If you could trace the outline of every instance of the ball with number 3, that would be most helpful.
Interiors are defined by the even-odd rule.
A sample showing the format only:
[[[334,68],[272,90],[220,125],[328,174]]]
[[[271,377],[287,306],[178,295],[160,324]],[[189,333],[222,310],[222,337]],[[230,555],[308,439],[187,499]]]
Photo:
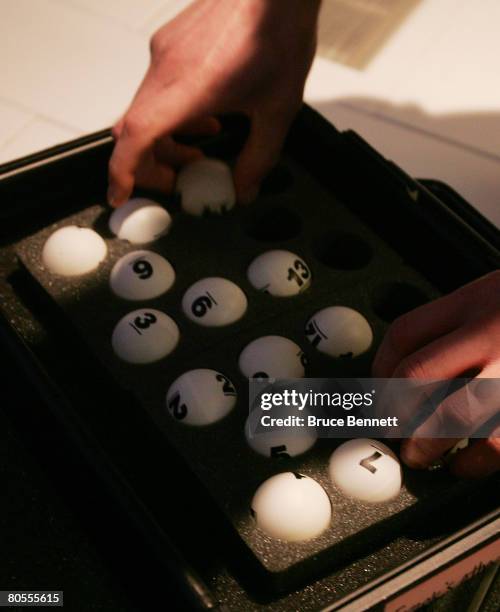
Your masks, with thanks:
[[[329,464],[329,473],[331,481],[347,496],[364,502],[377,503],[388,501],[396,497],[399,493],[402,483],[402,473],[400,464],[394,452],[384,444],[378,441],[369,439],[354,439],[340,445],[331,456]]]
[[[173,319],[164,313],[154,309],[138,309],[124,316],[117,324],[112,335],[112,347],[116,355],[126,362],[136,364],[143,364],[155,362],[165,357],[174,350],[178,343],[180,334],[177,326]]]

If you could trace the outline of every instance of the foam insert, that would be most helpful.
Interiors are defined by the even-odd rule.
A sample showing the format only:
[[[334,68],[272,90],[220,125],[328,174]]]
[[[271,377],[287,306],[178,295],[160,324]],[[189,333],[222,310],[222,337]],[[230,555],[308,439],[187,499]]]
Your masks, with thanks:
[[[350,500],[332,485],[328,476],[328,459],[339,441],[319,440],[309,451],[297,457],[269,459],[254,452],[245,441],[244,426],[248,413],[248,384],[238,367],[239,355],[245,346],[260,336],[277,335],[291,339],[307,354],[306,377],[370,377],[370,365],[390,320],[440,292],[290,156],[285,155],[255,204],[246,208],[238,206],[222,216],[191,217],[181,212],[173,199],[164,201],[173,218],[169,232],[147,247],[165,257],[175,269],[176,281],[166,293],[145,303],[120,299],[111,290],[108,279],[116,261],[138,247],[112,236],[107,229],[110,210],[99,202],[40,231],[19,243],[16,250],[25,268],[74,325],[95,356],[124,389],[133,394],[171,445],[184,457],[273,583],[284,589],[327,566],[340,563],[394,532],[422,512],[438,506],[445,497],[457,495],[463,485],[444,472],[412,473],[405,469],[403,490],[394,501],[373,505]],[[288,470],[312,477],[324,488],[330,500],[335,518],[330,528],[313,540],[289,544],[272,538],[258,529],[250,511],[250,502],[259,485],[273,475]],[[165,396],[172,382],[188,370],[207,367],[222,373],[232,381],[238,394],[237,405],[224,419],[206,427],[189,427],[171,418],[166,409]],[[180,329],[180,340],[175,350],[164,359],[150,365],[131,365],[118,359],[111,348],[111,335],[116,324],[125,314],[142,307],[161,310],[174,319]],[[303,329],[311,316],[323,308],[336,305],[348,306],[361,312],[373,329],[374,341],[369,351],[356,358],[334,359],[317,351],[308,341]],[[41,253],[45,241],[55,230],[70,224],[93,228],[107,241],[108,255],[95,272],[79,277],[64,278],[50,273],[42,264]],[[196,280],[217,275],[235,282],[247,295],[248,307],[244,316],[233,324],[218,328],[202,327],[184,316],[181,297]],[[259,254],[271,249],[283,249],[297,254],[313,272],[310,288],[295,296],[281,299],[255,290],[247,279],[248,266]]]

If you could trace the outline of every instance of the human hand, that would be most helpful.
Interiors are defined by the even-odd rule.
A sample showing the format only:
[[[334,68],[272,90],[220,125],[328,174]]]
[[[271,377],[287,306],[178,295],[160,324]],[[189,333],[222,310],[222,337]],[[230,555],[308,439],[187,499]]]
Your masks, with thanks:
[[[441,424],[447,421],[467,429],[477,429],[500,412],[500,395],[498,385],[494,385],[494,396],[482,405],[489,406],[488,410],[471,410],[469,395],[474,385],[488,383],[479,379],[500,379],[500,271],[498,270],[448,295],[414,310],[397,319],[390,327],[377,353],[373,366],[373,376],[383,378],[408,378],[434,380],[460,377],[471,371],[477,372],[475,380],[469,385],[452,394],[441,403],[432,419]],[[451,468],[458,476],[471,477],[485,476],[500,469],[500,428],[497,424],[487,439],[475,441],[467,448],[457,453],[451,460]],[[455,445],[458,439],[432,439],[428,437],[413,437],[402,442],[401,457],[411,468],[426,468]],[[425,422],[423,427],[429,427],[433,423]]]
[[[305,80],[315,52],[317,16],[321,0],[197,0],[173,20],[158,30],[151,40],[151,64],[128,110],[112,131],[117,142],[109,163],[108,201],[116,207],[128,199],[135,184],[168,192],[173,188],[176,168],[201,155],[197,149],[176,143],[173,136],[178,133],[212,133],[218,130],[218,122],[213,116],[226,113],[243,113],[250,118],[251,126],[249,137],[236,163],[234,174],[237,196],[240,202],[248,202],[256,198],[261,180],[275,164],[290,124],[301,105]]]

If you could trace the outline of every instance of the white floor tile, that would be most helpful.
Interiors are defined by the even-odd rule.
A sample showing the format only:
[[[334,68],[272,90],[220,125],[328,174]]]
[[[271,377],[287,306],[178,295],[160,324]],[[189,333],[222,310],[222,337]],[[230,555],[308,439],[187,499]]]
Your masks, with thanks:
[[[0,98],[5,98],[31,108],[46,118],[54,118],[62,124],[87,132],[98,130],[111,124],[127,106],[148,64],[148,45],[144,37],[105,19],[83,12],[68,4],[49,0],[2,0],[0,30],[0,57],[10,58],[10,64],[3,67],[0,82]]]
[[[141,27],[141,31],[149,38],[157,29],[175,17],[182,10],[192,3],[193,0],[167,0],[160,9],[150,16]]]
[[[471,152],[459,146],[448,144],[419,131],[418,129],[395,125],[388,121],[368,115],[357,109],[346,108],[340,102],[323,102],[316,105],[317,109],[339,129],[354,129],[378,151],[405,169],[409,175],[421,178],[439,179],[450,185],[496,225],[500,228],[500,162],[486,156]]]
[[[9,140],[24,126],[32,119],[33,115],[18,108],[10,104],[0,101],[0,148],[5,142]]]
[[[364,70],[355,70],[318,58],[315,63],[307,87],[308,99],[314,102],[334,100],[347,101],[353,107],[373,112],[411,126],[416,126],[458,143],[495,155],[500,156],[500,80],[498,76],[498,57],[500,53],[500,39],[498,35],[498,23],[500,19],[500,5],[497,0],[486,0],[479,6],[466,0],[424,0],[409,17]]]
[[[65,3],[73,4],[83,9],[106,17],[110,17],[120,23],[124,23],[133,28],[137,29],[146,22],[152,14],[164,5],[174,5],[178,2],[175,0],[64,0]]]
[[[13,138],[2,145],[0,143],[0,163],[10,161],[73,139],[77,137],[78,133],[62,127],[48,121],[39,118],[35,118],[22,128]]]

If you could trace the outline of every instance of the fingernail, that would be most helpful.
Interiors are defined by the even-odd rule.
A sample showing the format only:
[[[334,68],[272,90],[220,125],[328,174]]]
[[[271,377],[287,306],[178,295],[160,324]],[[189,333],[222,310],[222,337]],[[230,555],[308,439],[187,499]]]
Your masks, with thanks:
[[[259,186],[255,186],[248,189],[242,194],[240,196],[239,200],[242,205],[248,205],[255,201],[257,198],[259,194]]]

